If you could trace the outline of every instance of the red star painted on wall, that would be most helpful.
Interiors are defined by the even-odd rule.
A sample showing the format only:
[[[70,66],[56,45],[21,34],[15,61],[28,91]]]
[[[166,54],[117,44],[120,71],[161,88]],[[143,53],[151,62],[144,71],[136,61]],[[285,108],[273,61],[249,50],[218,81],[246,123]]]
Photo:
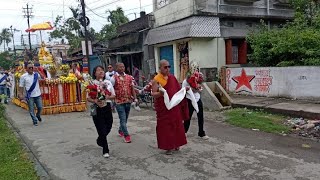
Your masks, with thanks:
[[[237,83],[236,92],[243,86],[247,87],[251,92],[252,90],[252,88],[250,82],[256,77],[253,75],[247,75],[244,69],[242,69],[241,74],[240,76],[235,76],[231,79]],[[242,90],[245,91],[247,90]]]

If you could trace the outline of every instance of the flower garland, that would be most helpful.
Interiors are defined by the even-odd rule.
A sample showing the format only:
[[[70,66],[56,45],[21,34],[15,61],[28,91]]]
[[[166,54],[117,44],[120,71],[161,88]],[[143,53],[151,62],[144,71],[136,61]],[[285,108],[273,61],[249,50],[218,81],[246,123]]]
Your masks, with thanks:
[[[65,64],[63,65],[61,65],[59,69],[62,71],[69,71],[70,70],[70,66]]]
[[[97,99],[101,100],[105,100],[106,97],[104,96],[110,96],[111,94],[111,93],[107,88],[107,84],[105,84],[101,79],[99,82],[99,85],[93,84],[89,84],[87,87],[88,93],[89,91],[88,96],[93,99],[99,98]]]
[[[202,88],[201,84],[203,81],[203,77],[202,73],[201,73],[197,71],[195,72],[190,76],[187,79],[187,81],[192,88],[198,90],[202,90]]]

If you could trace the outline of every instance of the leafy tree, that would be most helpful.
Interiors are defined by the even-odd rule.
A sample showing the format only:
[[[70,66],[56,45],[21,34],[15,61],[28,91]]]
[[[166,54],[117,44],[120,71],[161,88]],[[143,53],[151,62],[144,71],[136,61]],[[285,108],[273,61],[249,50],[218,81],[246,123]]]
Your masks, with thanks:
[[[10,57],[9,52],[5,51],[7,52],[0,53],[0,67],[4,68],[5,69],[10,69],[12,67],[13,63],[13,62]]]
[[[8,28],[4,28],[4,30],[3,28],[0,34],[0,45],[3,44],[4,46],[4,50],[6,49],[5,46],[6,44],[8,49],[8,45],[11,41],[11,34]]]
[[[102,41],[105,41],[111,39],[117,35],[117,27],[130,21],[129,20],[124,14],[124,10],[123,12],[122,8],[118,7],[117,9],[112,11],[108,10],[107,13],[109,13],[108,20],[108,22],[111,22],[111,24],[107,24],[103,27],[98,35],[98,39]]]
[[[249,60],[254,64],[262,66],[281,66],[304,65],[320,65],[320,43],[320,2],[309,0],[291,0],[292,6],[295,10],[295,16],[293,21],[286,23],[282,29],[273,29],[269,30],[264,23],[261,27],[259,32],[250,34],[247,39],[253,51],[249,56]]]
[[[129,20],[124,14],[123,8],[119,7],[115,10],[111,11],[110,10],[106,11],[110,14],[108,17],[108,21],[112,23],[110,24],[116,25],[114,26],[119,26],[128,22],[129,22]]]
[[[64,21],[62,16],[57,16],[54,25],[56,27],[54,31],[50,33],[50,38],[53,39],[63,39],[60,41],[65,42],[65,38],[67,40],[71,47],[70,48],[70,52],[75,49],[79,48],[81,46],[81,42],[84,38],[84,34],[82,32],[82,27],[79,20],[81,15],[80,9],[78,8],[74,8],[70,7],[69,9],[70,9],[72,13],[72,17],[69,18],[65,20]],[[95,40],[95,31],[93,28],[89,28],[88,31],[90,40],[93,41]]]

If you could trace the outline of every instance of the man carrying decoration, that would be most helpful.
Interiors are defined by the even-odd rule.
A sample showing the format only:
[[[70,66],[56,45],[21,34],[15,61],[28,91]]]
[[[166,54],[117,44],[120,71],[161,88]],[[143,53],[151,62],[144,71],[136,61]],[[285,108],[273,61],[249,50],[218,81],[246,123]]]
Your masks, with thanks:
[[[208,140],[209,138],[206,134],[204,130],[204,125],[203,108],[203,104],[201,98],[200,92],[202,91],[202,87],[201,84],[203,81],[203,74],[199,72],[199,67],[196,63],[192,63],[190,73],[184,81],[183,80],[182,86],[185,87],[191,87],[192,90],[194,95],[195,99],[197,102],[199,108],[199,112],[197,113],[198,121],[198,129],[199,127],[198,136],[204,140]],[[189,94],[186,95],[186,96],[188,100],[189,118],[190,119],[184,122],[185,133],[187,133],[189,129],[190,125],[191,118],[195,110],[193,106],[192,105],[191,98]]]

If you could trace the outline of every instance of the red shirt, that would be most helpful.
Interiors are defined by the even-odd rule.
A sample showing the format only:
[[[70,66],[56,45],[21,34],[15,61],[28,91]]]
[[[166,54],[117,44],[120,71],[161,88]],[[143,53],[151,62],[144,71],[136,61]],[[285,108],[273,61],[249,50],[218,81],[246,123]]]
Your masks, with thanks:
[[[132,90],[133,86],[132,83],[132,77],[129,75],[124,75],[122,76],[118,74],[116,74],[114,75],[115,83],[114,87],[116,96],[115,100],[116,104],[118,104],[131,103],[133,98]]]

